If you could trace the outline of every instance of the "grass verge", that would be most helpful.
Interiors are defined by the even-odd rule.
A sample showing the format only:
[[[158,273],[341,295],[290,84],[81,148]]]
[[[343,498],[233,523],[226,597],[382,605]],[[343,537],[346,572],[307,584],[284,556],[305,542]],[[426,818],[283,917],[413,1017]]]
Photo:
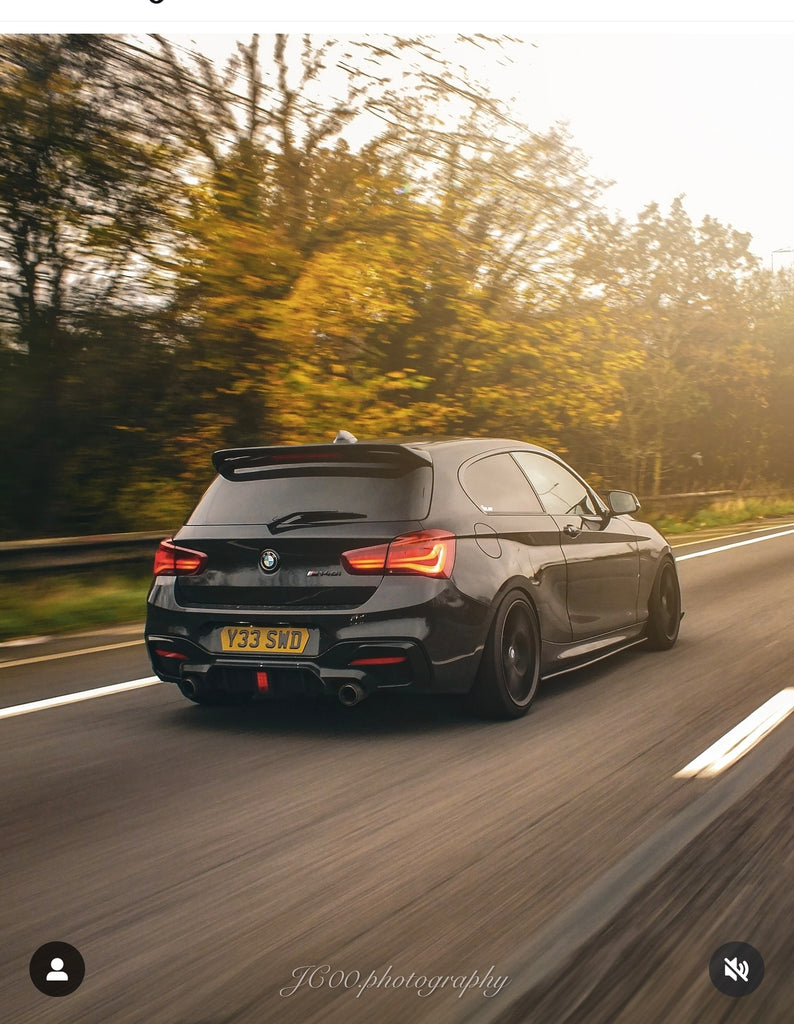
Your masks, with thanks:
[[[50,577],[38,575],[0,577],[0,641],[41,634],[55,634],[88,629],[144,619],[146,598],[152,575],[147,571],[114,571],[59,574]],[[794,517],[794,498],[759,499],[748,498],[717,503],[700,510],[680,510],[677,514],[647,515],[645,519],[666,535],[682,535],[714,527],[747,524],[762,525],[781,517]]]
[[[98,572],[76,573],[48,577],[43,575],[7,577],[0,578],[0,641],[42,634],[52,634],[83,630],[130,621],[142,621],[145,616],[146,597],[151,579],[150,573]]]
[[[794,497],[769,499],[755,498],[737,499],[715,503],[703,509],[683,509],[676,513],[660,515],[648,515],[645,519],[666,535],[691,533],[698,530],[724,526],[751,524],[762,525],[765,521],[794,516]]]

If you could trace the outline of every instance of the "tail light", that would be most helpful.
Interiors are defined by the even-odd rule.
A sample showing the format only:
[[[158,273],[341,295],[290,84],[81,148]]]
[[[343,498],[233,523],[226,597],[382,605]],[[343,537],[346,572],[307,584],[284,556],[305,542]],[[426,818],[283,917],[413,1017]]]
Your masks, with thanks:
[[[455,536],[445,531],[437,530],[427,530],[401,536],[386,544],[352,550],[344,553],[341,558],[344,568],[351,574],[370,574],[418,575],[436,578],[450,578],[455,558]]]
[[[341,555],[342,566],[351,574],[383,574],[385,570],[389,547],[389,543],[381,545],[357,549],[346,552]]]
[[[160,657],[179,661],[188,659],[188,655],[174,650],[166,649],[158,649],[153,650],[155,654]]]
[[[161,542],[155,555],[153,573],[155,577],[163,575],[196,575],[203,571],[207,562],[207,554],[180,547],[174,544],[170,537]]]

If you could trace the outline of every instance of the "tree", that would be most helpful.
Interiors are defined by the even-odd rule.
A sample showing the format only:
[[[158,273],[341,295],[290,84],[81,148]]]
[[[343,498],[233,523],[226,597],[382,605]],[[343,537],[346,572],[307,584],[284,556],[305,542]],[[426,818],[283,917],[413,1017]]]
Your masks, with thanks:
[[[105,37],[71,36],[20,36],[0,38],[0,322],[13,353],[11,364],[17,399],[9,426],[17,442],[6,468],[12,480],[19,520],[31,528],[43,528],[54,518],[49,498],[58,488],[59,467],[64,457],[64,388],[75,357],[87,341],[82,326],[99,312],[146,304],[149,294],[144,279],[158,240],[170,227],[169,211],[174,190],[165,173],[168,143],[158,142],[153,123],[136,120],[141,106],[133,78],[122,82],[115,73]]]
[[[282,419],[291,440],[322,424],[323,431],[359,410],[377,431],[489,429],[480,395],[496,396],[494,368],[515,381],[529,343],[535,383],[544,381],[543,365],[555,341],[546,332],[542,352],[533,347],[531,323],[558,303],[583,236],[584,216],[598,198],[600,184],[587,175],[585,162],[560,128],[539,135],[511,121],[482,88],[462,87],[454,75],[440,75],[437,61],[432,73],[415,66],[416,93],[396,92],[384,71],[363,105],[380,116],[381,132],[355,153],[342,144],[316,151],[305,165],[312,168],[314,194],[322,196],[322,218],[314,218],[291,290],[274,307],[284,351],[288,385],[297,395]],[[453,121],[441,125],[439,111],[453,95],[457,103]],[[393,43],[400,56],[419,45],[407,39]],[[378,51],[377,67],[394,59],[393,51]],[[537,409],[530,387],[522,404]],[[514,401],[509,422],[517,421]],[[504,416],[489,419],[494,427]]]
[[[756,399],[765,371],[763,356],[751,347],[751,323],[743,291],[757,264],[749,249],[750,238],[707,216],[699,227],[693,225],[679,196],[665,216],[656,203],[643,209],[635,224],[602,219],[594,225],[593,243],[578,266],[580,295],[600,294],[624,334],[638,340],[643,361],[623,375],[623,409],[629,448],[633,457],[632,484],[637,490],[659,494],[666,476],[682,485],[691,483],[693,448],[711,451],[706,471],[714,477],[726,448],[721,416],[733,402]],[[729,445],[737,444],[738,421],[731,430]],[[726,374],[733,374],[732,390],[725,390]],[[745,367],[738,379],[731,367]]]
[[[774,274],[761,270],[754,276],[747,289],[747,303],[752,319],[752,343],[764,353],[767,372],[759,396],[749,409],[745,403],[744,422],[755,424],[756,430],[763,432],[750,452],[742,452],[745,457],[751,456],[753,469],[758,477],[759,464],[768,481],[790,486],[794,480],[794,448],[791,443],[794,425],[794,271],[790,268],[782,268]],[[747,371],[746,363],[735,369],[743,376]]]

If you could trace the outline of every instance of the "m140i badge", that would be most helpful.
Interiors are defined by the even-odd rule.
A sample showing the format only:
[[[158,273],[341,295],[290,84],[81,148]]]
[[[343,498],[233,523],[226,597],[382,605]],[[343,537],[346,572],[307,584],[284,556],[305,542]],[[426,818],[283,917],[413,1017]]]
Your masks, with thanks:
[[[273,549],[265,549],[260,556],[259,563],[261,568],[268,573],[272,573],[278,568],[280,560],[278,555]]]
[[[309,569],[306,574],[307,578],[337,576],[341,576],[341,570],[331,569]]]

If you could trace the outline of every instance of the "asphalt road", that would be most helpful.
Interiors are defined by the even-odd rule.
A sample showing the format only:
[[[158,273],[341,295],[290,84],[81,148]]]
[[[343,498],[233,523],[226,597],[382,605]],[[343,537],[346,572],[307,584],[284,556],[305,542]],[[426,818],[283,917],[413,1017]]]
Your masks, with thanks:
[[[743,767],[794,735],[786,722],[742,761],[715,778],[676,778],[675,773],[769,698],[791,684],[794,533],[770,539],[679,561],[686,616],[678,645],[669,653],[631,652],[546,685],[526,719],[498,725],[471,720],[454,702],[434,699],[374,698],[354,708],[303,703],[217,710],[193,707],[165,683],[0,719],[0,1020],[5,1024],[371,1024],[456,1024],[467,1019],[498,1020],[522,993],[522,957],[537,955],[536,941],[576,915],[583,898],[638,851],[657,847],[708,793],[730,795]],[[794,954],[787,934],[794,867],[789,760],[736,798],[739,811],[756,813],[738,837],[765,827],[763,851],[715,831],[732,817],[728,811],[622,915],[623,942],[603,966],[584,921],[576,978],[601,980],[564,1018],[552,996],[567,984],[563,957],[540,1005],[526,1005],[511,1018],[537,1024],[596,1021],[777,1023],[781,1008],[794,1007]],[[0,649],[0,708],[152,675],[135,633],[119,632]],[[659,932],[669,901],[686,884],[695,895],[710,892],[691,929],[675,927],[676,1002],[657,998],[672,979],[663,969],[643,988],[653,962],[615,953]],[[775,944],[761,988],[739,1000],[719,994],[708,981],[708,960],[718,945],[736,939]],[[72,943],[86,959],[86,979],[74,994],[52,999],[33,988],[27,969],[33,950],[52,939]],[[598,1015],[599,1000],[628,982],[636,994],[608,1017]],[[713,885],[721,844],[734,881]],[[677,548],[680,556],[733,543],[724,539]],[[738,910],[749,891],[755,912],[743,923]],[[764,872],[741,874],[763,854]]]

